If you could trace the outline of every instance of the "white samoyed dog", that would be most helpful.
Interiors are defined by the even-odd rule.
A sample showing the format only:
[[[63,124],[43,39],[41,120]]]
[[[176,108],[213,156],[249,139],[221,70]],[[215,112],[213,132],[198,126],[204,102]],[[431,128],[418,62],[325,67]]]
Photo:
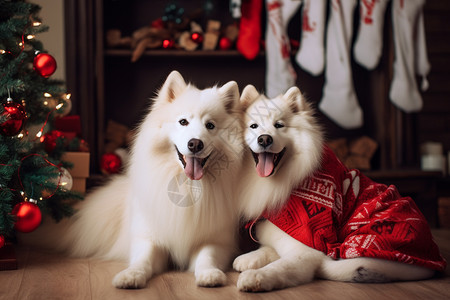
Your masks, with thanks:
[[[242,92],[241,102],[245,111],[245,139],[248,149],[240,189],[240,209],[246,220],[252,220],[250,230],[261,245],[259,249],[237,257],[233,264],[234,269],[241,272],[237,284],[239,291],[266,291],[294,286],[312,281],[314,277],[342,281],[365,282],[381,282],[395,280],[415,280],[427,278],[434,274],[433,268],[437,270],[446,267],[432,239],[427,226],[414,207],[410,209],[410,203],[406,203],[406,212],[412,210],[413,217],[406,217],[412,223],[421,223],[414,228],[426,237],[423,245],[415,244],[422,252],[433,251],[427,268],[411,264],[416,258],[411,255],[398,256],[389,260],[377,258],[384,248],[394,252],[389,243],[381,244],[379,239],[383,236],[375,233],[357,234],[370,225],[369,231],[376,229],[384,233],[388,216],[383,216],[378,207],[372,217],[380,218],[372,224],[362,216],[369,209],[363,208],[361,215],[354,216],[361,222],[350,223],[352,211],[357,209],[356,201],[369,202],[364,197],[373,191],[386,190],[386,195],[397,195],[392,189],[372,184],[363,191],[363,182],[369,182],[356,171],[347,170],[324,146],[321,130],[316,121],[312,110],[297,87],[292,87],[283,95],[269,100],[249,84]],[[325,169],[335,163],[331,171]],[[385,207],[380,199],[378,205]],[[402,220],[395,220],[399,224],[403,224]],[[369,251],[376,253],[370,256]]]
[[[242,151],[243,147],[241,119],[239,107],[239,90],[236,82],[232,81],[220,87],[214,87],[201,90],[186,82],[179,72],[173,71],[168,77],[156,97],[149,113],[140,125],[131,150],[130,161],[125,174],[118,176],[86,197],[76,214],[68,220],[63,233],[58,235],[59,248],[79,257],[99,257],[105,259],[120,259],[128,261],[128,267],[113,278],[113,285],[118,288],[144,288],[151,277],[166,270],[170,264],[195,272],[196,285],[209,287],[224,285],[227,279],[224,271],[237,253],[238,217],[236,197],[232,188],[236,183],[237,175],[242,162]]]

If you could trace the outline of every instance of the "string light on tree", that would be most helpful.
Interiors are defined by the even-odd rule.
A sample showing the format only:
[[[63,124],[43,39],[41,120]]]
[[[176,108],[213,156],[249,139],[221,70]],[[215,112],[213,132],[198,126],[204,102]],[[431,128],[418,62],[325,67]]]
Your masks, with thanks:
[[[67,93],[63,95],[63,102],[60,103],[55,106],[56,110],[56,114],[61,117],[64,116],[68,115],[72,109],[71,93]]]

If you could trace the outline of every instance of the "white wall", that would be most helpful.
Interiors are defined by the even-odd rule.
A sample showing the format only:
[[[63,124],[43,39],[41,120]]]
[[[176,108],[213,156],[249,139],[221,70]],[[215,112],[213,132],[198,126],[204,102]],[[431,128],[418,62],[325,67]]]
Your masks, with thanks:
[[[66,80],[65,61],[64,18],[64,0],[30,0],[30,2],[40,5],[42,8],[39,14],[43,24],[49,26],[49,31],[37,35],[36,38],[42,42],[45,50],[54,57],[57,63],[57,68],[55,72],[50,78],[55,79]]]

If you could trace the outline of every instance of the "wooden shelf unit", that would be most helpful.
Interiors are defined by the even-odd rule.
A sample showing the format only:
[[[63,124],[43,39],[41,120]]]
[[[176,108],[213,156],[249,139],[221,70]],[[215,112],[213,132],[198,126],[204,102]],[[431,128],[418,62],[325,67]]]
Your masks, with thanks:
[[[263,52],[254,60],[248,61],[235,50],[227,51],[189,51],[170,49],[148,49],[136,63],[130,63],[131,49],[109,49],[105,47],[105,32],[112,28],[119,28],[126,35],[160,17],[167,2],[160,0],[154,1],[68,0],[66,5],[67,29],[68,69],[74,73],[69,74],[67,83],[73,93],[74,105],[74,112],[82,115],[83,135],[91,145],[92,157],[91,173],[97,173],[99,160],[103,152],[105,125],[111,119],[131,127],[137,124],[147,107],[149,101],[171,70],[179,70],[185,78],[202,88],[213,84],[223,84],[230,80],[237,81],[241,89],[247,84],[253,84],[260,90],[264,90],[265,82],[265,57]],[[356,130],[344,130],[329,120],[317,110],[317,114],[325,128],[327,138],[369,136],[380,144],[372,164],[376,170],[385,170],[419,166],[416,124],[416,114],[405,114],[393,106],[388,98],[390,83],[392,76],[393,48],[390,13],[386,13],[383,54],[381,62],[375,70],[368,71],[353,62],[352,67],[354,84],[364,115],[364,126]],[[293,59],[293,64],[298,75],[297,84],[315,108],[322,97],[322,90],[325,79],[323,75],[314,77],[300,69]],[[203,1],[180,1],[187,12],[201,6]],[[220,1],[218,5],[224,11],[223,6],[227,7],[229,1]],[[298,15],[292,22],[299,22]],[[298,33],[289,34],[298,37]]]

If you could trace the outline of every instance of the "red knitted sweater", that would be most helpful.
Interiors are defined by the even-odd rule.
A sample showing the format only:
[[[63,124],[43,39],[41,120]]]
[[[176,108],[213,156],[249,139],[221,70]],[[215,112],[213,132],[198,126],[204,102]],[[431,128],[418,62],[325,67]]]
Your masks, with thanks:
[[[306,245],[321,251],[334,259],[343,258],[368,257],[384,259],[422,266],[440,271],[445,270],[446,262],[442,257],[437,246],[433,240],[428,224],[412,199],[408,197],[401,197],[396,188],[392,185],[388,187],[374,182],[356,170],[349,170],[342,164],[328,147],[324,148],[321,168],[312,176],[303,181],[297,189],[292,191],[289,200],[283,209],[275,214],[266,214],[265,217],[285,232]]]

